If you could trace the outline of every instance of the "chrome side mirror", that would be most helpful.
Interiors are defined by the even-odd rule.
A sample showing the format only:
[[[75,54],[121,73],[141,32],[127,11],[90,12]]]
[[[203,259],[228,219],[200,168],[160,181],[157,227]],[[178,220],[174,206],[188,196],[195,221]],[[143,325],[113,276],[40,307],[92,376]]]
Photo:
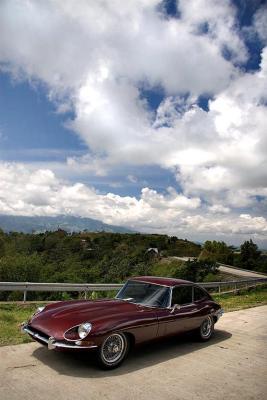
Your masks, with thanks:
[[[171,309],[170,313],[172,313],[176,310],[178,310],[182,307],[178,304],[174,304]]]

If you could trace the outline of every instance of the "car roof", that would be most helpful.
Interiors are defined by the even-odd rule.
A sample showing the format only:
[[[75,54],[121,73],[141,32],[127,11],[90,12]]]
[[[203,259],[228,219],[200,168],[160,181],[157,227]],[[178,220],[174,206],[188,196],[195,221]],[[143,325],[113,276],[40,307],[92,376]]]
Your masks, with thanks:
[[[192,284],[194,283],[186,280],[171,278],[165,277],[145,276],[139,276],[137,277],[133,277],[129,278],[129,280],[133,280],[140,281],[144,282],[149,283],[167,286],[171,287],[184,284]]]

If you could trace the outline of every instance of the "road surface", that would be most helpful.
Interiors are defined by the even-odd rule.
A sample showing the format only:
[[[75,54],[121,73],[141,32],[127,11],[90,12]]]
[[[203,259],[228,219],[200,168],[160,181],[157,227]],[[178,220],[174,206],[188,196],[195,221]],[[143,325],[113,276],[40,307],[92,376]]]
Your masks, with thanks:
[[[259,307],[225,314],[218,324],[216,333],[210,342],[205,344],[194,342],[191,337],[176,338],[163,343],[146,346],[134,351],[120,368],[112,371],[102,371],[97,369],[88,356],[60,353],[50,351],[36,343],[4,347],[0,348],[0,400],[7,400],[77,400],[188,400],[208,400],[212,399],[243,400],[263,400],[267,392],[267,348],[266,344],[267,322],[267,306]]]
[[[218,269],[222,272],[230,274],[238,277],[247,278],[266,278],[267,276],[266,274],[262,274],[258,272],[255,272],[247,270],[237,268],[225,265],[226,264],[221,264],[223,265],[218,265]],[[172,259],[177,259],[183,261],[193,260],[196,258],[192,257],[183,257],[171,256],[173,257],[168,257]]]
[[[267,275],[262,274],[253,272],[254,271],[250,271],[234,268],[228,267],[224,265],[221,265],[218,267],[221,272],[228,273],[232,275],[244,278],[267,278]]]

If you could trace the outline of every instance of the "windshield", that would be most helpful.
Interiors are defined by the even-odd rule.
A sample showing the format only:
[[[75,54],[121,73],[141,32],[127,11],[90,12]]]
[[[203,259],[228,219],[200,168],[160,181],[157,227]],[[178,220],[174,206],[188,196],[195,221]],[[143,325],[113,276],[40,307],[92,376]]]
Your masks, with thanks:
[[[116,296],[116,298],[135,303],[147,306],[158,307],[169,307],[170,291],[169,287],[138,281],[130,280],[126,282],[126,283]]]

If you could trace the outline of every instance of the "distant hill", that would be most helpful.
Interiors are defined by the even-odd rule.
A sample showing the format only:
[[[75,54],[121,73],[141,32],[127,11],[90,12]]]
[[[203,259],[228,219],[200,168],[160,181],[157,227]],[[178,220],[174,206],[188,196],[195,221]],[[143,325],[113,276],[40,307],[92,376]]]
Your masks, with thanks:
[[[3,231],[8,232],[16,231],[14,232],[32,233],[34,232],[39,233],[47,231],[55,231],[60,228],[68,232],[78,232],[86,230],[90,232],[97,232],[101,231],[117,233],[132,233],[133,231],[127,228],[110,225],[94,219],[62,215],[54,217],[40,216],[31,217],[27,216],[0,215],[0,227]]]

